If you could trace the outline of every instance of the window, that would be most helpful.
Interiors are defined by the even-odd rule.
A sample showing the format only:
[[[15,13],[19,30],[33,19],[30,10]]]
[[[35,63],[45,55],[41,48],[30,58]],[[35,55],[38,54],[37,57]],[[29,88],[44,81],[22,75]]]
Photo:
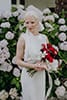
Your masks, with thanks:
[[[11,0],[11,3],[14,5],[18,4],[23,5],[25,4],[25,0]]]
[[[11,0],[11,4],[16,4],[16,0]]]
[[[25,0],[20,0],[20,4],[24,5],[25,4]]]

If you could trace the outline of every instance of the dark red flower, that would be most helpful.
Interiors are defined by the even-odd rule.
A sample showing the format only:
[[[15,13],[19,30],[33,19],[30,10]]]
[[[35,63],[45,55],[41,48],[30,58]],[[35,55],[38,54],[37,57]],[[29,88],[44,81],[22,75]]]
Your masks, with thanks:
[[[53,58],[54,60],[55,58],[58,53],[58,51],[49,43],[47,44],[42,44],[42,47],[41,52],[43,53],[45,50],[47,55],[41,59],[45,61],[46,58],[49,62],[53,62]]]
[[[47,45],[47,48],[51,48],[52,46],[49,42]]]
[[[58,52],[51,44],[47,44],[47,48],[49,52],[50,52],[54,55],[57,55],[58,53]]]
[[[53,62],[53,58],[50,54],[49,52],[45,57],[49,62]]]
[[[46,45],[44,44],[42,44],[42,49],[41,50],[42,52],[47,51]]]

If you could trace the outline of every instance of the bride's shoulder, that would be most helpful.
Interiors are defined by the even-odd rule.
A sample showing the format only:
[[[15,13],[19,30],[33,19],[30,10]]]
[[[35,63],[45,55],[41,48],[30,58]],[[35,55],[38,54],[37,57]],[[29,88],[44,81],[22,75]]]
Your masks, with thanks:
[[[47,35],[43,34],[41,34],[44,40],[46,40],[47,44],[49,41]]]
[[[18,39],[18,41],[22,42],[25,41],[25,33],[21,33]]]
[[[27,36],[27,34],[25,33],[21,33],[19,37],[20,38],[25,40]]]
[[[42,34],[40,35],[44,38],[46,38],[48,37],[44,34]]]
[[[21,39],[23,37],[24,38],[26,34],[24,32],[20,34]]]

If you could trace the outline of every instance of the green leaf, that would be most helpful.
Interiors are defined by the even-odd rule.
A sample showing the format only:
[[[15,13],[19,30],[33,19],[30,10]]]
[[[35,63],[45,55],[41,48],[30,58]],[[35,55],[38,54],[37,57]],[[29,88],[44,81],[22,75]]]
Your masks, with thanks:
[[[66,65],[67,63],[67,52],[63,51],[59,51],[58,55],[59,55],[61,59],[65,62]]]

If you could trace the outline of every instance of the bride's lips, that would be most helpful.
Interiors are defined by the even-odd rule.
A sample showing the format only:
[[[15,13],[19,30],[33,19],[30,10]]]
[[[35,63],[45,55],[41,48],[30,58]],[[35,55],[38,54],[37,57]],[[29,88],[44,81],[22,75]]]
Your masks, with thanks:
[[[32,30],[32,28],[29,28],[29,30]]]

